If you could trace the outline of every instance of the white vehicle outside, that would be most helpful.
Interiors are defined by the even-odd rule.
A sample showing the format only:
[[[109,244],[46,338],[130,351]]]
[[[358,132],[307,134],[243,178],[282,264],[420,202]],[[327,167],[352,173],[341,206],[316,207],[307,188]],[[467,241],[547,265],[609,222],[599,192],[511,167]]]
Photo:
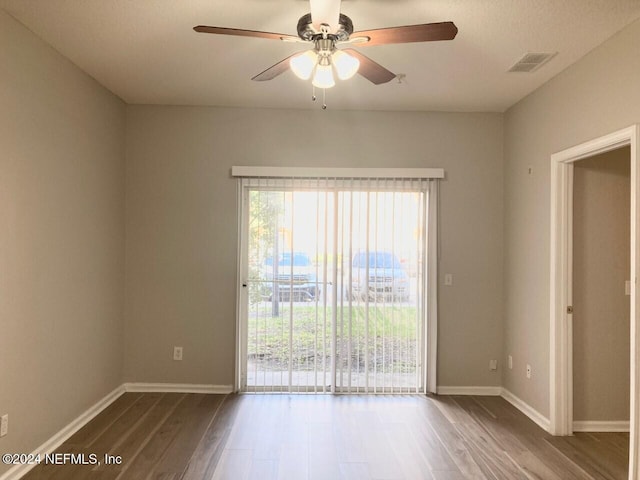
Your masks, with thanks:
[[[387,301],[408,301],[410,292],[409,276],[396,256],[390,252],[379,251],[377,252],[360,252],[354,255],[352,263],[352,274],[351,297],[355,300]]]

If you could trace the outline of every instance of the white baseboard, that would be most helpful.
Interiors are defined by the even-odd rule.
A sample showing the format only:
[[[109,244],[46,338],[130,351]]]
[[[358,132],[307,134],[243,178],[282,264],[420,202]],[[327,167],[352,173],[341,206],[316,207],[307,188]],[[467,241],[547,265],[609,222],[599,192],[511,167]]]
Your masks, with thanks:
[[[46,454],[51,453],[125,392],[154,392],[187,393],[227,394],[233,392],[233,385],[181,384],[161,383],[125,383],[114,390],[78,417],[35,450],[34,454]],[[481,386],[441,386],[437,388],[437,394],[448,395],[470,395],[501,396],[547,432],[551,426],[549,420],[532,407],[503,387]],[[629,421],[625,422],[574,422],[574,431],[599,431],[620,432],[629,431]],[[17,480],[27,473],[35,465],[17,465],[0,476],[0,480]]]
[[[157,383],[125,383],[123,386],[126,392],[155,392],[178,393],[194,393],[217,394],[227,394],[233,392],[233,386],[229,385],[188,384]]]
[[[115,389],[87,410],[33,451],[32,455],[45,455],[54,452],[58,447],[95,417],[125,392],[125,388],[121,385]],[[25,465],[16,465],[0,476],[0,480],[16,480],[22,477],[36,465]]]
[[[32,452],[34,455],[39,454],[43,455],[52,453],[64,442],[106,408],[125,392],[153,392],[188,393],[227,394],[233,391],[232,385],[175,384],[153,383],[125,383],[114,390],[79,416]],[[36,465],[16,465],[0,476],[0,480],[18,480]]]
[[[502,387],[484,386],[437,386],[437,394],[444,395],[467,395],[490,396],[500,396],[502,392]]]
[[[548,433],[550,428],[550,420],[525,402],[503,387],[479,386],[438,386],[437,393],[443,395],[457,395],[500,396],[510,403]],[[610,431],[624,431],[622,430],[607,430]]]
[[[573,432],[630,432],[630,421],[573,421]]]
[[[550,420],[535,409],[505,388],[502,388],[501,396],[528,417],[545,431],[550,432]]]
[[[550,432],[550,420],[524,401],[503,387],[477,386],[437,386],[437,393],[441,395],[459,395],[500,396],[510,403],[545,431]],[[573,426],[573,431],[578,432],[630,432],[630,425],[629,421],[574,421]]]

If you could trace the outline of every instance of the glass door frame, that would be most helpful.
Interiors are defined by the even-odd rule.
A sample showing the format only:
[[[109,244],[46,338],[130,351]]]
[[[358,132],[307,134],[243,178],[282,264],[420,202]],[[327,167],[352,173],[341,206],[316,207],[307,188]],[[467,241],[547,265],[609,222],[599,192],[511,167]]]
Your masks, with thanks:
[[[248,309],[249,304],[247,283],[248,273],[248,251],[249,193],[251,189],[241,179],[252,176],[248,172],[264,174],[265,170],[271,170],[272,176],[276,177],[289,168],[267,167],[233,167],[232,175],[239,178],[237,189],[238,220],[237,229],[238,234],[236,316],[235,391],[242,391],[246,386],[248,339],[247,331]],[[423,305],[422,312],[424,319],[420,328],[421,336],[419,340],[421,368],[419,391],[436,393],[436,379],[437,305],[437,188],[433,188],[428,190],[429,200],[428,212],[425,209],[426,223],[430,231],[429,236],[425,237],[424,256],[429,262],[423,261],[419,268],[423,268]],[[392,178],[396,176],[388,174],[393,170],[402,171],[399,178],[428,179],[444,178],[444,171],[440,169],[363,169],[328,169],[333,171],[344,170],[345,175],[328,175],[324,178],[370,178],[365,170],[375,170],[384,171],[380,178]],[[333,326],[331,350],[335,359],[336,352],[336,310],[337,296],[334,292],[338,287],[334,277],[332,284],[334,288],[332,322]],[[333,379],[331,387],[331,393],[340,393],[344,387],[336,388],[336,362],[332,361],[331,375]],[[324,169],[297,169],[313,172]],[[334,187],[334,192],[337,198],[339,189]],[[359,172],[358,176],[351,174],[354,170]],[[432,182],[433,187],[438,187],[436,182]],[[332,274],[337,275],[335,267]]]

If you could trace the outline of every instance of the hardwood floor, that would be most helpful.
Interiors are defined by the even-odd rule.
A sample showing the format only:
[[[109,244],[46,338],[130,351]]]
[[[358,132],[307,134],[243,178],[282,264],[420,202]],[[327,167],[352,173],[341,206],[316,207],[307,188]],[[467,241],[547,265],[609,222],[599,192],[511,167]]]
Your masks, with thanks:
[[[141,393],[126,393],[60,447],[58,453],[96,454],[101,465],[38,465],[24,479],[130,479],[197,480],[292,479],[296,480],[373,479],[441,480],[496,479],[594,480],[627,478],[628,434],[578,434],[573,437],[551,437],[501,397],[433,396],[225,395]],[[122,464],[104,465],[105,453],[122,457]]]

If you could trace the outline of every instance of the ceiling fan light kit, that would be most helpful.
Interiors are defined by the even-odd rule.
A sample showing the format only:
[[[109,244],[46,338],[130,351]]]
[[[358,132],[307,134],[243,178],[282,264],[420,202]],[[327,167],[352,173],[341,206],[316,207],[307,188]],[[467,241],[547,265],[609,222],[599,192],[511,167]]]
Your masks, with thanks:
[[[314,50],[309,50],[301,54],[292,57],[289,61],[290,68],[297,77],[303,80],[309,80],[311,77],[318,62],[318,56]]]
[[[324,65],[320,63],[316,67],[314,77],[312,83],[313,86],[318,88],[325,89],[335,86],[335,82],[330,64]]]
[[[348,80],[356,74],[360,65],[360,61],[356,58],[340,50],[336,50],[332,56],[332,62],[338,76],[341,80]]]
[[[330,88],[335,86],[335,82],[333,72],[333,68],[339,80],[348,80],[356,74],[360,65],[360,61],[356,58],[336,48],[334,40],[329,38],[319,38],[315,40],[315,48],[294,56],[290,58],[289,62],[290,68],[297,77],[307,81],[313,76],[312,84],[318,88]]]
[[[302,80],[312,80],[312,86],[325,90],[335,86],[334,70],[339,80],[348,80],[357,73],[376,85],[386,83],[397,76],[393,73],[355,49],[337,49],[338,45],[345,44],[362,46],[447,40],[455,38],[458,30],[453,22],[445,22],[375,29],[366,31],[354,32],[352,20],[340,12],[340,0],[310,0],[311,12],[302,16],[297,23],[297,36],[267,32],[220,27],[200,26],[193,27],[196,32],[205,33],[276,39],[288,42],[303,43],[313,47],[307,50],[291,56],[275,64],[251,79],[255,81],[264,81],[272,79],[289,69]]]

